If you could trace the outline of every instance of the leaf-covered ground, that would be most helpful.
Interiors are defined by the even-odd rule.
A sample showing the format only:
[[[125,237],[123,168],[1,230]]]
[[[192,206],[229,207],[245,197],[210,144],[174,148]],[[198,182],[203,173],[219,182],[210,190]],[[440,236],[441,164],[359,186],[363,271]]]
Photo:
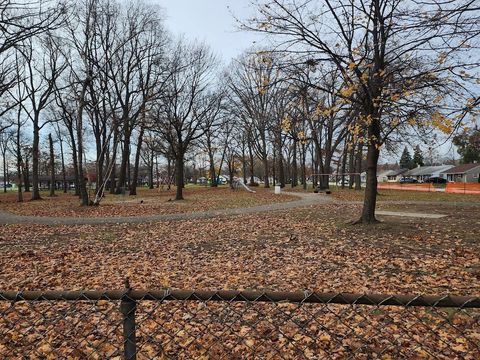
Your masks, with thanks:
[[[357,216],[359,205],[331,204],[303,209],[220,219],[161,222],[152,224],[132,224],[81,226],[6,225],[2,227],[0,238],[0,289],[95,289],[109,287],[121,287],[124,277],[130,276],[134,287],[141,288],[157,288],[167,286],[179,288],[242,289],[250,288],[294,290],[305,289],[323,291],[432,293],[480,294],[480,249],[477,229],[480,225],[476,207],[445,206],[441,209],[426,205],[395,205],[381,208],[422,212],[435,211],[450,215],[446,219],[385,218],[383,223],[372,227],[349,226],[345,222]]]
[[[382,209],[415,212],[436,212],[449,215],[442,219],[384,217],[382,223],[374,226],[351,226],[346,222],[358,216],[360,205],[353,204],[324,204],[301,209],[217,219],[117,225],[79,226],[4,225],[0,233],[0,290],[91,289],[121,289],[126,276],[134,288],[160,288],[305,290],[327,292],[480,295],[479,205],[429,204],[379,204]],[[172,303],[153,310],[139,310],[143,358],[197,358],[216,359],[224,352],[231,358],[254,358],[253,354],[266,358],[298,358],[300,354],[313,360],[320,354],[341,360],[354,351],[356,358],[375,358],[374,354],[383,353],[385,359],[398,358],[427,359],[431,357],[477,359],[480,334],[478,311],[467,314],[444,313],[463,333],[445,325],[444,318],[429,310],[380,309],[333,307],[328,309],[307,307],[297,311],[295,307],[225,304],[223,308]],[[73,354],[65,347],[72,358],[119,356],[122,348],[97,339],[114,337],[111,324],[119,321],[114,309],[103,310],[98,316],[84,309],[84,317],[73,334],[91,331],[94,335]],[[51,338],[37,337],[37,358],[50,353],[62,338],[45,323],[43,328],[57,334]],[[93,329],[82,330],[91,317],[101,325]],[[37,319],[38,313],[24,309],[28,322]],[[6,338],[0,345],[7,349],[17,340]],[[73,336],[64,343],[75,344],[81,336]],[[43,311],[55,313],[50,304]],[[233,324],[223,322],[239,316]],[[13,320],[19,314],[11,308]],[[75,318],[78,313],[66,313]],[[328,324],[327,331],[321,324]]]
[[[67,217],[107,217],[136,216],[181,213],[200,211],[247,207],[295,200],[296,197],[283,194],[276,196],[271,190],[260,188],[254,194],[243,190],[233,191],[226,187],[215,188],[197,187],[187,187],[184,192],[184,200],[175,202],[175,190],[156,190],[140,189],[137,196],[119,195],[113,195],[107,194],[99,206],[81,207],[78,198],[71,194],[58,193],[56,197],[50,197],[46,194],[42,195],[42,200],[36,201],[29,201],[29,195],[24,203],[17,203],[15,193],[0,194],[0,209],[14,214],[34,216]]]

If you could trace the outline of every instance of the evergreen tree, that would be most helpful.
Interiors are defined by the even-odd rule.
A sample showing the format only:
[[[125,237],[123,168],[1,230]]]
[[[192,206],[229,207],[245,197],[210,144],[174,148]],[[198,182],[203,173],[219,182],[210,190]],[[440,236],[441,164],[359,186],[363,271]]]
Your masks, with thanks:
[[[424,166],[424,158],[421,150],[419,145],[417,145],[414,150],[413,161],[414,166]]]
[[[453,144],[457,147],[457,151],[461,156],[461,163],[471,163],[480,161],[480,129],[475,128],[470,130],[464,131],[463,133],[459,134],[453,138]]]
[[[400,161],[400,166],[403,170],[403,168],[407,168],[410,169],[414,167],[414,166],[411,155],[410,154],[407,148],[408,147],[405,147],[401,156]]]

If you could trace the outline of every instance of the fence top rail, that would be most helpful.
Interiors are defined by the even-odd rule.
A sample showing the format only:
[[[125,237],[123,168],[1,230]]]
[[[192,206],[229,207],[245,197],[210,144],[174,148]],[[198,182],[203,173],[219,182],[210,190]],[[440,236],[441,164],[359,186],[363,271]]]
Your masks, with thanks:
[[[440,307],[480,308],[480,297],[457,296],[399,295],[367,294],[339,293],[292,292],[270,291],[244,291],[222,290],[217,291],[203,290],[173,290],[169,289],[157,290],[140,290],[129,289],[125,290],[91,291],[0,291],[0,301],[53,301],[57,300],[68,301],[87,301],[110,300],[139,301],[143,300],[164,301],[174,301],[178,300],[197,301],[262,302],[307,303],[357,305],[371,305]]]

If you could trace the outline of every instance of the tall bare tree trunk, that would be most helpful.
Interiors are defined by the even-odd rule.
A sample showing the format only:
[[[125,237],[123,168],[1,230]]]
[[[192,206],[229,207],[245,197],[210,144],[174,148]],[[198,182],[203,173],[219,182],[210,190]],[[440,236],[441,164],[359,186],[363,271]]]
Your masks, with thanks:
[[[38,118],[36,118],[34,122],[32,152],[32,200],[37,200],[41,199],[39,185],[39,133],[40,129],[38,125]],[[34,116],[37,117],[37,115]]]
[[[183,149],[179,150],[177,150],[177,155],[175,159],[175,168],[176,188],[176,196],[175,200],[183,200],[184,172],[184,168]]]
[[[375,215],[377,192],[377,167],[380,150],[376,139],[380,139],[380,122],[378,118],[378,114],[374,113],[372,117],[374,119],[368,128],[368,139],[370,139],[367,150],[367,174],[365,194],[363,207],[361,217],[358,222],[365,224],[369,224],[377,222]]]
[[[306,176],[306,147],[304,143],[302,143],[301,146],[301,180],[304,191],[305,190],[307,189]]]
[[[278,171],[278,175],[281,189],[285,187],[285,176],[284,161],[282,151],[282,143],[281,134],[280,132],[277,136],[277,142],[278,154],[277,159],[278,165],[277,164]]]
[[[150,154],[147,155],[150,157],[149,162],[149,189],[154,189],[154,183],[153,185],[154,177],[154,155],[155,155],[153,150],[151,150]]]
[[[75,138],[73,127],[73,124],[72,127],[68,126],[68,132],[71,144],[72,152],[72,162],[74,173],[75,196],[80,196],[79,174],[78,169],[77,145]]]
[[[262,160],[263,161],[264,173],[264,188],[268,188],[270,187],[269,182],[269,170],[268,157],[265,155]]]
[[[125,128],[124,133],[124,139],[122,153],[122,158],[120,166],[119,175],[116,191],[116,194],[121,194],[124,189],[126,185],[127,177],[128,166],[130,158],[130,141],[131,135],[129,130]]]
[[[355,144],[352,144],[351,148],[349,152],[348,168],[349,174],[350,172],[349,179],[349,189],[353,189],[355,177],[354,178],[353,172],[355,172]]]
[[[254,173],[254,158],[251,140],[249,140],[248,143],[248,148],[249,156],[250,162],[249,160],[250,180],[250,185],[253,186],[255,182]]]
[[[19,202],[23,202],[22,183],[22,162],[23,164],[22,156],[20,140],[20,130],[21,126],[20,125],[21,107],[19,105],[18,110],[17,126],[16,139],[16,143],[17,169],[17,174],[18,190],[17,201]]]
[[[56,183],[55,176],[55,164],[54,153],[53,140],[50,132],[48,137],[49,139],[50,159],[50,192],[49,196],[51,197],[55,196],[55,181]]]
[[[245,150],[246,146],[245,142],[243,140],[242,145],[242,164],[243,182],[245,184],[247,184],[247,165],[246,154]],[[244,138],[242,139],[244,140]]]
[[[344,146],[344,150],[342,156],[342,160],[341,171],[342,175],[341,182],[341,189],[344,189],[346,181],[345,180],[345,175],[347,162],[348,152],[348,137],[345,138]]]
[[[110,194],[115,194],[116,184],[115,185],[116,171],[116,159],[117,153],[119,132],[117,126],[115,126],[114,133],[113,145],[112,154],[111,160],[112,168],[110,175],[110,185],[109,190]]]
[[[136,190],[138,181],[140,158],[141,149],[144,133],[145,127],[144,129],[143,123],[140,129],[137,144],[136,150],[134,167],[132,181],[130,187],[130,191],[129,195],[135,195],[137,194]]]
[[[167,190],[170,190],[171,188],[171,184],[170,184],[172,177],[172,160],[169,155],[167,158],[167,180],[168,184],[167,186]],[[159,187],[158,174],[159,174],[158,167],[158,157],[156,163],[157,171],[157,188]]]
[[[361,174],[362,170],[363,150],[363,143],[359,142],[357,146],[357,150],[355,158],[355,186],[355,190],[361,190]]]
[[[291,186],[292,188],[298,186],[298,174],[297,155],[297,141],[294,140],[293,143],[292,159],[292,163],[291,168],[292,168],[291,173],[291,177],[292,177],[291,181]]]
[[[61,159],[62,175],[63,189],[63,193],[67,193],[68,189],[68,186],[66,178],[66,172],[64,155],[63,142],[63,141],[60,137],[59,141],[60,143]]]
[[[4,193],[8,192],[7,191],[7,177],[8,179],[7,172],[7,166],[6,155],[6,151],[2,153],[3,161],[3,183]]]
[[[78,100],[77,119],[77,146],[78,168],[78,179],[81,202],[81,206],[89,206],[89,199],[86,185],[85,176],[83,169],[83,158],[84,154],[83,139],[83,113],[85,106],[85,95],[89,80],[88,76],[84,81],[82,85],[82,90],[80,96]]]
[[[29,159],[28,152],[25,156],[25,164],[23,173],[24,179],[25,188],[25,192],[30,192],[30,180],[29,163]]]

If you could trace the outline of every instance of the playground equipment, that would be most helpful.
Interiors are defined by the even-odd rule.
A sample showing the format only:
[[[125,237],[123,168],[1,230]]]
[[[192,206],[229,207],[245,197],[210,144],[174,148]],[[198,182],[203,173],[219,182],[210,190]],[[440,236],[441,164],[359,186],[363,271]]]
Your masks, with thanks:
[[[248,192],[255,193],[255,191],[251,189],[245,184],[240,180],[238,179],[233,181],[232,186],[233,190],[237,190],[241,187],[248,191]]]
[[[167,186],[167,190],[169,190],[172,184],[173,186],[174,182],[174,176],[172,175],[169,176],[168,174],[164,173],[159,173],[161,174],[157,174],[157,188],[161,189],[159,190],[161,191],[165,190],[165,186]]]

